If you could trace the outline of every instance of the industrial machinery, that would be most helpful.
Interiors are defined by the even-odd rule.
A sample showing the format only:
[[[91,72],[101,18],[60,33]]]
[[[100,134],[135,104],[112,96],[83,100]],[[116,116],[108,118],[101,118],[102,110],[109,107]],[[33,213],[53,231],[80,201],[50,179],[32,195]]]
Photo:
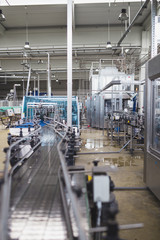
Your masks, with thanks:
[[[8,93],[6,99],[0,101],[0,119],[3,125],[6,125],[4,126],[8,127],[13,124],[13,123],[21,118],[22,101],[18,101],[16,91],[16,87],[18,87],[21,85],[19,84],[14,84],[13,89],[10,90],[10,93]]]
[[[159,69],[160,63],[160,55],[157,55],[146,64],[146,92],[145,97],[146,95],[145,116],[145,147],[144,170],[144,179],[147,185],[151,190],[157,197],[159,200],[160,198],[160,67]]]
[[[43,240],[47,239],[54,240],[60,239],[95,240],[99,239],[108,240],[120,240],[119,235],[119,230],[123,229],[138,228],[143,226],[143,224],[119,225],[116,219],[118,211],[118,205],[113,192],[114,188],[114,184],[109,175],[110,167],[104,168],[99,167],[97,161],[93,162],[94,166],[88,176],[83,166],[75,166],[75,157],[76,153],[79,148],[79,137],[77,136],[74,128],[68,127],[64,124],[53,120],[48,122],[47,117],[43,121],[47,124],[41,128],[31,132],[27,136],[19,138],[19,140],[11,144],[7,152],[4,174],[0,184],[0,240],[15,239],[32,239]],[[20,146],[31,139],[36,136],[39,138],[40,133],[39,147],[29,155],[27,161],[25,156],[21,157],[9,170],[9,163],[13,156],[13,152]]]
[[[20,124],[20,121],[16,122],[15,126],[10,128],[10,133],[8,133],[8,136],[7,141],[9,146],[12,146],[12,148],[10,158],[10,163],[12,167],[22,160],[23,159],[24,160],[30,157],[40,144],[40,132],[41,128],[37,121],[35,121],[32,123],[24,123],[24,122]],[[24,138],[22,137],[26,136],[26,138]],[[14,145],[16,146],[13,147],[13,144]],[[29,133],[29,137],[28,135]]]
[[[37,117],[41,116],[41,120],[44,116],[48,117],[55,118],[55,120],[62,121],[64,120],[66,123],[67,119],[67,97],[63,96],[46,97],[42,96],[25,96],[23,100],[22,113],[22,119],[26,117],[29,121]],[[76,97],[72,97],[72,125],[79,128],[79,115],[78,98]]]
[[[129,140],[131,144],[127,145],[127,146],[132,154],[135,149],[143,149],[144,145],[144,114],[139,114],[137,105],[138,93],[135,91],[134,93],[134,86],[142,83],[134,80],[134,74],[128,75],[123,72],[118,72],[117,68],[112,64],[112,67],[99,68],[98,74],[95,75],[93,71],[91,76],[92,84],[92,95],[88,97],[86,102],[87,110],[87,120],[88,126],[105,130],[107,130],[107,135],[111,140],[111,145],[115,139],[120,144],[121,142],[124,146]]]

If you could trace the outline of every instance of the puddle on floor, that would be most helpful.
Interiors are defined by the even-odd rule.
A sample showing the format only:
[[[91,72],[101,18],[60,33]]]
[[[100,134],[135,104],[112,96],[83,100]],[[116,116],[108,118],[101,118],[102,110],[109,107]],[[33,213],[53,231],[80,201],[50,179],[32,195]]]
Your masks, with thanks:
[[[102,148],[110,145],[110,143],[105,140],[101,139],[88,139],[82,142],[84,143],[81,145],[84,145],[86,149]]]
[[[116,157],[112,158],[104,158],[103,162],[104,162],[105,165],[120,167],[135,166],[137,166],[135,162],[136,159],[141,159],[141,157],[139,156],[129,157],[131,156],[125,157],[119,156],[121,157],[114,158]]]

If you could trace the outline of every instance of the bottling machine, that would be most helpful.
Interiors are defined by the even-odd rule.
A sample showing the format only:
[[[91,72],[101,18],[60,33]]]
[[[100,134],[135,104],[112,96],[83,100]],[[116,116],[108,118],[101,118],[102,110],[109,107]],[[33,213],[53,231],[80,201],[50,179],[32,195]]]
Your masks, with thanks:
[[[67,97],[65,96],[56,96],[52,97],[40,96],[26,96],[23,98],[22,113],[22,119],[25,118],[32,120],[36,115],[40,115],[44,116],[51,117],[53,118],[56,113],[56,120],[64,120],[66,123],[67,119]],[[73,96],[72,99],[72,125],[78,127],[79,127],[79,113],[78,98]]]
[[[146,93],[145,118],[145,146],[144,175],[144,179],[147,185],[151,190],[157,197],[159,200],[160,198],[160,66],[160,54],[149,60],[146,66]]]

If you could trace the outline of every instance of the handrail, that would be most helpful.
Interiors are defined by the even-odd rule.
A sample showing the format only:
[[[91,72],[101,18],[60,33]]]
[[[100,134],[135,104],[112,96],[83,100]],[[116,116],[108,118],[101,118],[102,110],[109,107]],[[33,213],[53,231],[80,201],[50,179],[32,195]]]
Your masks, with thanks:
[[[9,209],[10,198],[11,184],[12,175],[14,171],[19,165],[24,160],[25,156],[9,171],[9,163],[11,155],[11,151],[14,147],[22,142],[33,135],[37,133],[41,130],[41,128],[40,126],[37,130],[33,131],[26,136],[17,141],[10,146],[7,152],[6,160],[5,165],[3,177],[2,196],[1,200],[0,213],[0,239],[3,240],[7,240],[7,228],[8,224],[7,224]],[[35,149],[40,143],[40,142],[34,147]]]
[[[79,240],[85,240],[89,239],[87,238],[85,230],[83,226],[83,222],[81,216],[81,215],[77,207],[77,201],[75,196],[72,191],[70,178],[68,172],[66,165],[64,156],[61,151],[61,147],[60,147],[62,143],[63,139],[67,138],[66,137],[66,134],[59,143],[57,147],[60,158],[61,166],[63,173],[64,178],[67,191],[71,202],[74,215],[78,229],[79,236]]]
[[[64,135],[63,135],[54,128],[54,126],[50,126],[52,124],[47,124],[47,125],[53,128],[57,134],[59,134],[62,139],[59,143],[57,147],[59,156],[60,158],[61,167],[64,178],[65,184],[68,194],[69,197],[72,205],[72,208],[75,219],[77,225],[79,236],[79,240],[87,240],[86,232],[83,226],[83,223],[80,212],[77,207],[77,201],[75,195],[74,195],[71,187],[71,183],[67,168],[65,158],[61,151],[61,145],[64,138],[65,140],[67,136],[66,135],[68,127],[65,125],[56,121],[54,122],[65,127],[66,129],[66,131]]]

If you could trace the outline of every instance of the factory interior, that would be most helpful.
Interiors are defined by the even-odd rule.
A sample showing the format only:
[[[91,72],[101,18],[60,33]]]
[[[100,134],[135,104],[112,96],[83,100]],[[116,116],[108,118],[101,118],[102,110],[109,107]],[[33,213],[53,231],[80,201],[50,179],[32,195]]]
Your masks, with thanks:
[[[160,240],[160,235],[160,2],[155,0],[16,0],[0,0],[0,7],[0,185],[0,240]]]

